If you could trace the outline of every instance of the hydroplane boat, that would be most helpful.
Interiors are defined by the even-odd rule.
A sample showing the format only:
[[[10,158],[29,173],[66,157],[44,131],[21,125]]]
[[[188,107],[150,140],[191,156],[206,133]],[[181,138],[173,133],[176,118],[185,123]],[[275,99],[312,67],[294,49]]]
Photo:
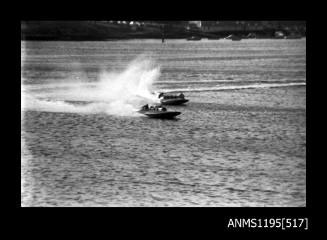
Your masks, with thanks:
[[[189,101],[188,99],[185,99],[185,97],[183,93],[178,94],[166,93],[160,93],[158,96],[160,100],[161,104],[166,105],[180,105],[185,103]]]
[[[143,114],[151,118],[166,119],[171,119],[181,114],[181,112],[173,111],[168,111],[165,107],[159,106],[150,106],[147,104],[146,103],[138,112]]]

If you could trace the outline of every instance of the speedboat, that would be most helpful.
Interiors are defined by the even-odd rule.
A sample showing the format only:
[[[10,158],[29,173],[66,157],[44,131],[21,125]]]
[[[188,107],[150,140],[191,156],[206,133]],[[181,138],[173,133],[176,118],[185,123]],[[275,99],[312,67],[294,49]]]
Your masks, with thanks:
[[[181,114],[181,112],[171,111],[166,111],[168,110],[164,107],[160,106],[150,106],[149,108],[148,104],[144,106],[143,106],[141,110],[138,111],[138,112],[147,116],[151,118],[164,119],[171,119]]]
[[[180,95],[174,94],[164,93],[160,93],[158,97],[159,97],[161,104],[166,105],[180,105],[185,103],[189,101],[187,98],[186,100],[183,93],[178,94]]]

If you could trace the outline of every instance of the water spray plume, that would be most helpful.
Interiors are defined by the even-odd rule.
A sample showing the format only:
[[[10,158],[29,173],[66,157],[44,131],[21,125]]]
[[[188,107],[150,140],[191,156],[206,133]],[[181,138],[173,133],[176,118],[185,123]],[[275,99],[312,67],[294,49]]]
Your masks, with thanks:
[[[123,72],[110,72],[103,70],[99,75],[96,82],[90,83],[86,83],[82,81],[74,81],[70,83],[58,83],[44,84],[32,87],[22,92],[25,104],[22,108],[41,111],[58,112],[89,113],[103,113],[117,115],[125,115],[129,116],[136,115],[135,111],[142,105],[148,103],[159,103],[158,99],[152,92],[153,83],[160,77],[160,68],[154,64],[152,60],[142,56],[131,62]],[[86,104],[74,104],[74,102],[83,102]]]

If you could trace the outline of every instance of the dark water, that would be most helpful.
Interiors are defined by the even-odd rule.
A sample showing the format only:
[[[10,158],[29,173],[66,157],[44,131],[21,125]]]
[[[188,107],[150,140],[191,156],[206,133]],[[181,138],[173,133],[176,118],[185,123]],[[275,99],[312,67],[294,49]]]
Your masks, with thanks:
[[[160,120],[131,116],[119,116],[102,112],[96,114],[28,109],[22,109],[22,206],[223,206],[306,206],[306,39],[294,40],[274,40],[210,41],[188,42],[184,40],[168,40],[164,45],[158,40],[106,42],[22,42],[23,65],[22,70],[22,85],[27,86],[39,86],[60,82],[68,78],[86,78],[91,82],[95,80],[99,71],[104,68],[109,71],[120,71],[139,54],[145,53],[156,60],[161,69],[161,75],[154,85],[155,90],[169,90],[181,89],[190,101],[187,105],[170,108],[183,112],[177,120]]]

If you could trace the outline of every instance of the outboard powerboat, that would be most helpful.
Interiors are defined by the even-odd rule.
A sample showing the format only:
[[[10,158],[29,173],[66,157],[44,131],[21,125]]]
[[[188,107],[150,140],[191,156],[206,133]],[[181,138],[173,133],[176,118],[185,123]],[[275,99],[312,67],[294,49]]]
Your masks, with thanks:
[[[171,111],[166,111],[168,110],[164,107],[160,106],[150,106],[150,108],[148,104],[145,104],[138,112],[143,114],[151,118],[166,119],[171,119],[181,114],[181,112]]]
[[[178,94],[166,93],[160,93],[158,96],[160,100],[161,104],[166,105],[180,105],[185,103],[189,101],[188,99],[185,99],[185,97],[183,93]]]

